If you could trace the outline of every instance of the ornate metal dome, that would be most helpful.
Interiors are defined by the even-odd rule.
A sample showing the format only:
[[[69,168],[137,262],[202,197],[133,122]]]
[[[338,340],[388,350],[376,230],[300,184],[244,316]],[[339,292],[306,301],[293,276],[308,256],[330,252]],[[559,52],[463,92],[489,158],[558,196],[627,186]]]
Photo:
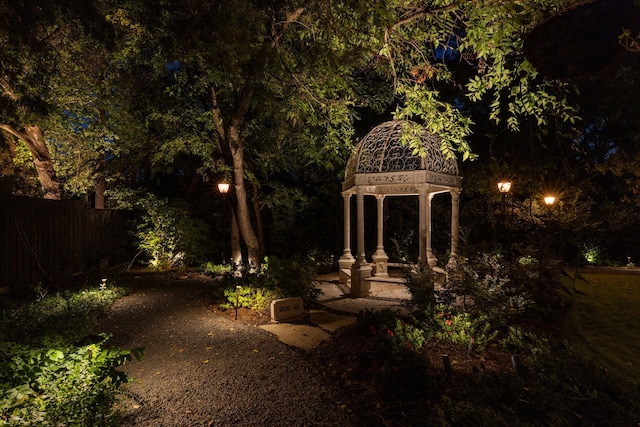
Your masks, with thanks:
[[[446,159],[440,148],[440,138],[430,133],[416,122],[395,120],[382,123],[370,131],[357,145],[347,164],[345,172],[345,183],[353,181],[356,174],[382,173],[424,170],[456,176],[458,175],[458,166],[455,159]],[[414,154],[414,150],[406,142],[405,132],[417,133],[422,145],[422,153]]]

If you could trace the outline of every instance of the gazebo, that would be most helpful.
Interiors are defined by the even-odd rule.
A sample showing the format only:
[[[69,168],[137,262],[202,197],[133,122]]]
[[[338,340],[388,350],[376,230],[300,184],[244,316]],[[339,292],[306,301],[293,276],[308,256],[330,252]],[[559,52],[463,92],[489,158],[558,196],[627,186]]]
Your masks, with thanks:
[[[384,246],[384,226],[383,203],[386,196],[419,196],[419,241],[418,262],[421,267],[428,269],[434,267],[437,261],[432,251],[431,238],[431,201],[436,194],[451,193],[451,241],[449,267],[455,266],[459,229],[459,201],[462,179],[458,174],[458,167],[455,158],[447,159],[440,149],[440,139],[415,122],[407,121],[388,121],[375,127],[357,144],[347,164],[342,189],[344,204],[344,251],[339,261],[340,271],[340,283],[346,284],[350,277],[351,285],[350,295],[357,297],[368,297],[371,277],[388,277],[388,258]],[[367,261],[365,253],[364,200],[365,195],[377,198],[377,247],[373,259],[373,266]],[[356,195],[357,223],[357,251],[355,259],[351,251],[351,198]],[[417,137],[420,142],[420,150],[415,150],[406,142],[409,135]]]

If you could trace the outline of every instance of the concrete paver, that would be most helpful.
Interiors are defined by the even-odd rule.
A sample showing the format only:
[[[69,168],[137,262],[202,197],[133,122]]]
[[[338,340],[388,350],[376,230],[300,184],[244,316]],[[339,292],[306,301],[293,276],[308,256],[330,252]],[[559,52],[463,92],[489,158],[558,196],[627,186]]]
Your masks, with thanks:
[[[325,308],[310,310],[309,319],[313,325],[282,322],[259,326],[276,335],[281,342],[305,350],[311,350],[324,341],[331,339],[331,334],[344,327],[352,325],[356,322],[356,315],[366,310],[377,311],[388,309],[406,314],[407,310],[402,304],[404,300],[410,299],[410,295],[406,287],[401,283],[392,281],[384,282],[371,282],[371,298],[353,298],[333,281],[325,280],[317,283],[316,288],[320,290],[318,301],[321,307]]]
[[[319,327],[330,332],[334,332],[341,328],[355,324],[356,320],[356,316],[349,316],[341,315],[321,310],[312,310],[310,313],[310,321]]]
[[[305,350],[310,350],[314,348],[324,341],[329,340],[331,336],[326,332],[319,328],[314,326],[301,324],[277,323],[262,325],[259,327],[275,335],[283,343]]]

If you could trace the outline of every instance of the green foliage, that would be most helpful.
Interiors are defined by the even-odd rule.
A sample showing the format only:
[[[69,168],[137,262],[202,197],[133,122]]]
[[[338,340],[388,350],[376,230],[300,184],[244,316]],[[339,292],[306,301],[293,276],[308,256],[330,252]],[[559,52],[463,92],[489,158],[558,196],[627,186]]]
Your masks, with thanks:
[[[224,290],[224,296],[228,302],[220,305],[221,308],[226,309],[231,309],[236,307],[241,308],[247,308],[258,311],[263,311],[268,309],[272,300],[284,297],[274,290],[262,288],[263,287],[239,286],[235,289],[228,289]]]
[[[481,350],[496,340],[496,331],[489,328],[487,317],[475,317],[462,310],[444,306],[435,306],[417,318],[403,318],[396,311],[364,312],[358,323],[361,332],[374,337],[380,345],[382,393],[393,398],[429,398],[430,404],[426,417],[420,420],[421,425],[466,426],[486,425],[499,426],[539,426],[543,425],[572,426],[576,425],[597,426],[635,425],[640,419],[640,403],[637,399],[638,385],[616,376],[602,368],[601,364],[570,347],[564,342],[553,346],[551,341],[519,326],[512,326],[500,340],[500,345],[507,351],[520,356],[517,375],[494,372],[478,372],[468,375],[454,373],[453,383],[457,387],[444,386],[441,372],[429,366],[426,353],[433,340],[440,340],[465,349],[471,336],[484,337],[474,341],[474,348]]]
[[[481,253],[471,259],[461,259],[459,263],[460,280],[451,284],[450,291],[457,297],[461,297],[477,311],[489,313],[497,319],[511,318],[533,305],[532,292],[535,281],[538,277],[537,263],[531,262],[531,258],[523,257],[515,263],[509,263],[503,256],[491,254]]]
[[[466,140],[471,131],[472,122],[459,106],[462,100],[456,96],[456,102],[449,101],[445,94],[462,81],[468,102],[487,104],[490,119],[497,123],[504,121],[511,130],[518,130],[521,122],[532,119],[541,127],[546,126],[553,115],[569,123],[577,121],[577,110],[566,100],[570,89],[568,84],[545,81],[523,55],[523,37],[529,30],[574,2],[561,0],[537,3],[535,7],[514,2],[442,2],[425,6],[418,2],[401,2],[395,4],[403,19],[391,18],[393,23],[381,24],[384,37],[376,40],[380,47],[379,54],[387,59],[396,92],[403,101],[394,113],[396,118],[409,119],[416,118],[427,125],[430,131],[442,138],[442,151],[449,156],[459,151],[465,159],[474,157]],[[425,49],[416,49],[417,40],[421,46],[429,46]],[[469,70],[461,71],[467,65]]]
[[[333,253],[322,251],[316,249],[309,252],[309,257],[310,261],[314,263],[318,274],[325,274],[330,273],[338,269],[338,264],[337,259]]]
[[[232,269],[231,264],[215,264],[209,261],[202,265],[202,271],[206,274],[213,276],[220,276],[231,273]]]
[[[203,221],[196,218],[190,214],[188,205],[184,202],[157,198],[153,193],[143,193],[124,191],[108,193],[119,208],[137,208],[140,213],[137,222],[135,234],[138,240],[138,247],[146,256],[151,267],[158,269],[187,265],[197,265],[205,261],[208,255],[208,227]]]
[[[0,320],[0,340],[39,343],[49,340],[55,340],[62,339],[69,342],[75,342],[91,333],[99,317],[106,313],[116,299],[122,295],[122,290],[108,285],[100,289],[88,289],[75,292],[66,292],[40,297],[34,302],[21,305],[15,308],[3,311]]]
[[[435,302],[435,290],[436,273],[431,269],[422,269],[414,270],[410,268],[405,268],[403,272],[405,280],[405,285],[411,294],[411,300],[406,302],[409,306],[419,309],[425,309]]]
[[[425,313],[424,327],[437,339],[445,341],[449,341],[453,344],[463,346],[468,345],[471,341],[475,350],[479,351],[484,351],[489,343],[491,343],[498,336],[498,331],[492,327],[487,315],[481,314],[475,316],[463,310],[443,305],[436,305]]]
[[[534,362],[544,357],[549,357],[551,353],[551,349],[549,340],[539,335],[526,330],[522,327],[518,325],[509,325],[506,334],[500,340],[500,345],[504,350],[514,354],[525,355],[529,360]]]
[[[236,291],[239,287],[240,306],[259,310],[267,308],[273,299],[298,296],[302,297],[305,305],[308,306],[317,301],[319,290],[315,288],[316,264],[310,259],[304,259],[298,258],[281,260],[276,257],[267,258],[257,271],[251,271],[247,267],[240,272],[227,273],[224,280],[226,289],[224,295],[227,301],[222,308],[234,308],[236,303]]]
[[[49,426],[73,425],[78,426],[115,426],[119,420],[114,405],[121,386],[128,381],[127,376],[116,368],[135,356],[139,360],[144,350],[140,349],[129,351],[106,348],[107,336],[103,335],[99,339],[89,338],[96,324],[97,319],[105,313],[122,291],[103,283],[99,288],[46,296],[44,291],[36,301],[4,310],[0,320],[0,425]]]
[[[583,256],[586,262],[590,265],[600,265],[602,261],[601,258],[601,250],[600,246],[592,242],[588,242],[583,245]]]
[[[410,323],[397,318],[397,313],[388,310],[377,312],[365,311],[359,320],[360,329],[366,330],[367,334],[374,335],[380,345],[383,363],[382,379],[386,393],[393,399],[413,398],[419,396],[425,396],[430,390],[433,380],[429,375],[430,362],[428,358],[422,351],[426,339],[424,331]]]
[[[583,354],[565,346],[551,347],[545,355],[520,370],[517,376],[484,375],[473,380],[465,392],[458,396],[447,397],[435,407],[433,425],[475,426],[480,425],[505,426],[534,426],[551,425],[565,427],[578,425],[591,427],[604,426],[636,425],[640,418],[640,404],[637,400],[638,387],[605,371]]]
[[[118,419],[114,407],[118,388],[127,381],[126,374],[115,369],[126,362],[133,355],[139,358],[142,351],[130,352],[103,348],[107,338],[106,335],[101,342],[79,347],[62,344],[52,344],[46,347],[32,347],[10,342],[0,344],[0,425],[48,426],[69,425],[116,426]]]

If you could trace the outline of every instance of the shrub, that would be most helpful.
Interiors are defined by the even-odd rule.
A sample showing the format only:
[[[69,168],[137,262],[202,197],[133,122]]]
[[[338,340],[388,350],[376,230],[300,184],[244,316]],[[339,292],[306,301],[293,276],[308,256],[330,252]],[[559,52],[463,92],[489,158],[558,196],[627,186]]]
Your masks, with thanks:
[[[0,338],[7,341],[21,341],[33,343],[40,343],[44,340],[63,339],[69,342],[76,342],[86,336],[91,334],[97,318],[106,312],[117,298],[122,294],[122,290],[114,287],[105,286],[101,288],[83,290],[76,292],[67,292],[50,295],[29,303],[4,311],[0,319]]]
[[[483,351],[489,343],[497,337],[498,331],[493,328],[487,316],[483,314],[479,314],[473,315],[463,310],[442,305],[435,306],[426,313],[429,319],[425,324],[425,329],[431,325],[435,325],[433,336],[437,339],[447,341],[457,345],[468,345],[471,340],[476,351]]]
[[[396,313],[389,310],[384,310],[380,312],[365,312],[359,322],[361,330],[365,330],[376,337],[383,353],[382,380],[384,389],[392,399],[410,398],[426,395],[430,389],[431,379],[429,372],[430,363],[428,357],[421,351],[426,341],[426,336],[423,330],[409,322],[398,318]]]
[[[325,274],[337,271],[338,267],[338,258],[333,254],[329,252],[314,249],[309,252],[308,257],[311,261],[313,261],[316,267],[316,273],[321,274]]]
[[[272,290],[261,288],[257,288],[249,286],[240,286],[235,289],[228,289],[224,290],[224,296],[227,302],[220,305],[221,308],[225,309],[229,309],[237,307],[242,308],[248,308],[253,310],[262,311],[268,309],[272,300],[280,298],[281,295]]]
[[[63,293],[40,297],[35,301],[3,311],[0,321],[1,340],[0,349],[0,425],[50,426],[77,425],[107,426],[116,425],[117,417],[114,406],[120,386],[127,381],[126,374],[115,369],[133,356],[140,358],[143,350],[126,351],[104,348],[108,337],[103,336],[95,342],[89,339],[98,317],[104,314],[121,293],[120,289],[103,284],[99,288]]]
[[[141,213],[137,221],[135,235],[139,249],[146,257],[150,266],[159,269],[169,268],[184,265],[199,265],[207,259],[209,254],[209,227],[205,222],[191,215],[188,204],[184,202],[161,199],[150,193],[139,193],[115,192],[111,195],[114,202],[118,208],[135,209]]]
[[[236,287],[240,285],[239,294],[239,306],[244,307],[258,309],[266,308],[273,299],[297,296],[302,297],[306,306],[316,302],[320,291],[315,287],[316,267],[312,260],[295,259],[281,260],[276,257],[266,258],[258,271],[252,271],[248,268],[243,268],[241,272],[231,272],[226,274],[223,281],[224,295],[227,302],[220,307],[227,308],[234,308],[236,303]]]
[[[505,336],[500,340],[500,344],[504,350],[517,354],[524,355],[534,362],[542,358],[549,357],[551,349],[548,339],[531,332],[525,330],[520,326],[509,325]]]
[[[207,262],[202,265],[202,271],[206,274],[212,276],[222,276],[232,272],[231,264],[214,264],[211,262]]]
[[[141,350],[132,352],[102,348],[108,337],[104,336],[101,342],[79,347],[62,344],[53,344],[46,347],[35,347],[9,342],[0,344],[0,425],[49,426],[74,425],[83,426],[108,426],[117,425],[117,415],[114,408],[118,388],[127,381],[126,375],[114,368],[125,363],[133,355],[138,358],[143,354]]]
[[[422,269],[414,270],[410,268],[404,268],[403,273],[405,280],[405,284],[411,295],[411,300],[407,301],[407,305],[412,308],[423,309],[431,305],[435,302],[435,287],[436,273],[429,269]]]

